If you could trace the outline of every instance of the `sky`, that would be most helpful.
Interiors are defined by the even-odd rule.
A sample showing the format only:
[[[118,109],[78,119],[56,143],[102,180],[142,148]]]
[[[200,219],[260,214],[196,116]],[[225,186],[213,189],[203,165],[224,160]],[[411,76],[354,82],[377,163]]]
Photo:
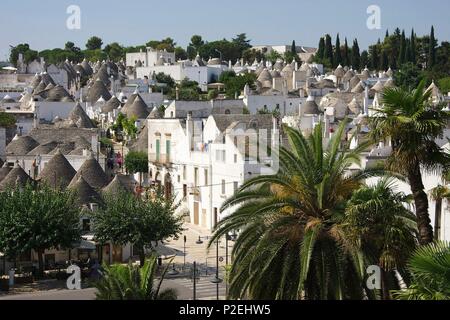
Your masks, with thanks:
[[[346,36],[350,44],[356,36],[362,49],[384,37],[387,28],[392,32],[397,27],[405,30],[408,36],[413,26],[418,35],[429,34],[431,25],[435,26],[436,37],[441,41],[450,41],[450,1],[444,0],[411,1],[407,0],[349,0],[338,1],[312,0],[228,0],[224,1],[208,0],[173,0],[169,1],[153,0],[20,0],[0,0],[0,60],[6,60],[10,50],[9,46],[27,42],[35,50],[63,47],[67,41],[71,41],[81,48],[85,48],[86,40],[93,35],[101,37],[104,43],[118,42],[123,45],[137,45],[171,36],[179,45],[186,47],[192,35],[198,34],[209,41],[225,38],[230,39],[240,33],[246,33],[253,45],[278,45],[291,44],[294,39],[297,45],[317,47],[319,37],[330,32],[334,41],[336,33],[340,33],[341,43]],[[369,17],[366,9],[371,5],[378,5],[381,11],[381,29],[370,30],[365,23]],[[81,11],[81,28],[76,30],[67,29],[66,22],[70,15],[66,12],[69,5],[78,5]]]

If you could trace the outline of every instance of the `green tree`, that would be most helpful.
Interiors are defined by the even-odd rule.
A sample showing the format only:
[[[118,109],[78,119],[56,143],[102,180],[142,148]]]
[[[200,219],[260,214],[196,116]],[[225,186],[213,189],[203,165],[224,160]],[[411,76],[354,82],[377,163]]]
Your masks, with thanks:
[[[335,49],[334,60],[334,66],[337,67],[337,66],[342,64],[343,61],[342,60],[341,48],[340,41],[339,33],[338,32],[336,39]]]
[[[379,54],[379,49],[381,45],[380,42],[380,40],[378,40],[378,43],[369,47],[370,65],[370,67],[374,70],[379,70],[380,57]]]
[[[424,79],[424,75],[421,69],[415,65],[411,63],[407,63],[402,65],[400,69],[394,75],[394,79],[396,86],[400,87],[406,90],[417,87],[422,80]]]
[[[182,49],[184,48],[177,46],[174,50],[175,55],[175,59],[178,61],[179,60],[186,60],[188,57],[186,50]]]
[[[344,66],[350,66],[351,63],[350,58],[350,54],[348,44],[347,38],[345,38],[344,48],[343,51],[343,55],[342,59],[343,59]]]
[[[15,127],[16,123],[16,118],[12,115],[8,113],[4,112],[0,112],[0,127],[8,128],[12,128]]]
[[[119,44],[119,43],[115,42],[105,46],[104,51],[106,53],[110,60],[117,62],[123,59],[125,56],[124,48]]]
[[[130,193],[108,194],[104,195],[104,204],[98,210],[92,213],[93,222],[95,237],[100,243],[105,244],[111,241],[115,244],[120,245],[132,244],[137,249],[139,254],[141,268],[145,264],[145,249],[153,250],[158,243],[168,238],[178,236],[182,229],[182,217],[176,215],[175,211],[178,205],[174,203],[172,198],[166,199],[159,190],[152,199],[141,199]]]
[[[265,56],[265,58],[273,64],[276,63],[277,60],[282,58],[282,55],[276,51],[275,50],[271,50],[269,54],[268,52]]]
[[[44,262],[43,257],[45,250],[56,248],[71,248],[74,243],[80,240],[81,236],[80,225],[80,213],[78,208],[75,204],[75,195],[68,192],[43,186],[35,188],[29,184],[22,188],[18,187],[4,191],[0,193],[0,235],[0,250],[11,258],[16,258],[18,254],[31,250],[35,251],[38,256],[39,275],[42,276],[44,272]]]
[[[360,59],[361,59],[361,67],[363,67],[364,65],[364,67],[368,66],[369,62],[369,53],[365,50],[363,51],[362,51]]]
[[[29,48],[31,47],[27,44],[19,44],[11,49],[9,60],[15,67],[17,67],[17,63],[19,56],[19,54],[22,54],[24,59],[24,63],[28,63],[38,58],[38,52]]]
[[[411,62],[414,64],[416,64],[416,36],[413,28],[411,32],[410,44],[411,58]]]
[[[434,31],[434,26],[432,26],[430,36],[429,48],[428,59],[428,65],[427,63],[428,69],[432,69],[436,64],[436,41]]]
[[[103,277],[98,281],[93,284],[97,290],[96,295],[97,300],[177,300],[177,292],[173,289],[166,289],[161,292],[161,286],[167,272],[167,266],[158,281],[157,276],[158,267],[156,254],[151,255],[150,259],[146,260],[142,268],[130,264],[127,266],[118,264],[109,266],[104,266]]]
[[[328,34],[326,34],[325,39],[325,46],[324,59],[327,59],[332,66],[333,64],[333,49],[331,36]]]
[[[410,199],[403,194],[395,191],[394,179],[390,178],[384,178],[372,186],[365,186],[356,191],[352,196],[346,207],[346,214],[343,223],[343,228],[352,246],[360,249],[365,255],[366,266],[377,265],[382,269],[382,298],[390,299],[389,290],[399,288],[395,276],[395,272],[405,273],[406,264],[410,253],[416,248],[417,240],[417,227],[415,215],[408,209]]]
[[[356,70],[360,70],[361,66],[361,59],[359,46],[358,41],[356,38],[353,43],[352,52],[352,57],[351,59],[353,68]]]
[[[236,95],[240,95],[246,85],[249,85],[251,89],[255,89],[256,74],[249,73],[238,76],[232,71],[222,73],[220,77],[219,76],[219,81],[225,85],[225,92],[228,99],[234,99]]]
[[[405,34],[404,29],[401,35],[401,36],[401,37],[399,53],[398,62],[400,66],[406,62],[406,46],[407,46]]]
[[[89,50],[95,50],[102,49],[103,42],[102,39],[96,36],[91,36],[93,37],[89,38],[86,44],[86,48]]]
[[[447,167],[450,159],[436,143],[435,139],[443,135],[443,130],[446,128],[450,113],[443,111],[443,106],[430,106],[430,100],[431,92],[425,92],[425,84],[423,80],[417,88],[411,91],[399,88],[387,88],[382,95],[382,104],[380,108],[375,110],[375,114],[370,120],[370,137],[374,143],[390,139],[392,144],[392,152],[386,163],[386,167],[403,175],[409,182],[414,199],[419,233],[419,240],[421,245],[425,245],[433,241],[433,234],[428,211],[428,197],[424,190],[421,170],[434,170],[442,166]]]
[[[446,77],[444,78],[443,78],[438,81],[438,85],[442,92],[445,93],[449,93],[450,91],[450,77]]]
[[[393,292],[394,297],[399,300],[450,300],[450,275],[448,271],[450,268],[450,246],[448,242],[437,242],[419,248],[415,251],[409,262],[408,267],[412,277],[412,283],[406,290],[398,290]]]
[[[236,35],[236,38],[234,38],[233,37],[232,42],[238,46],[241,54],[241,57],[244,51],[251,48],[250,41],[252,40],[247,39],[247,37],[246,33],[243,33]]]
[[[348,142],[340,149],[344,136],[347,121],[343,121],[327,145],[323,146],[323,129],[320,124],[315,127],[313,133],[307,138],[300,132],[286,126],[283,129],[289,140],[289,147],[279,147],[279,171],[274,175],[255,177],[246,182],[230,199],[226,200],[221,209],[235,208],[233,213],[219,222],[209,243],[211,247],[218,239],[235,230],[241,230],[233,249],[233,263],[230,273],[229,298],[272,299],[290,300],[303,299],[361,299],[363,295],[362,282],[364,270],[361,252],[345,245],[346,239],[341,226],[344,216],[345,203],[349,200],[353,192],[361,186],[363,181],[377,171],[348,171],[350,166],[360,161],[360,152],[366,145],[350,150]]]
[[[324,37],[321,37],[319,42],[318,49],[318,50],[316,54],[316,59],[320,60],[324,59],[325,55],[325,41]]]
[[[132,174],[137,173],[139,173],[139,183],[141,186],[142,180],[142,173],[147,173],[149,169],[148,168],[148,155],[146,152],[130,151],[125,157],[125,166],[127,170],[127,172]]]

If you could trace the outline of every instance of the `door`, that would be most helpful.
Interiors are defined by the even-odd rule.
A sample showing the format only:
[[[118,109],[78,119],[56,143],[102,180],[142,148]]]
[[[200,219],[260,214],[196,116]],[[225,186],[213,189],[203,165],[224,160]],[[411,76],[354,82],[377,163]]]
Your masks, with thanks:
[[[198,202],[194,202],[194,223],[195,225],[199,225],[199,204]]]
[[[113,263],[121,263],[122,261],[122,246],[118,245],[113,245],[112,259]]]

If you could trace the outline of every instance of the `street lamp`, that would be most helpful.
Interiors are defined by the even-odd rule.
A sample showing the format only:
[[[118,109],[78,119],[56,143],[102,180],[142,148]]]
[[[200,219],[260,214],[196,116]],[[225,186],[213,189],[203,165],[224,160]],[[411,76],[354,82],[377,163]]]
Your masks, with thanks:
[[[202,242],[201,237],[200,235],[198,239],[196,242],[196,244],[203,244],[203,240]]]
[[[216,284],[216,288],[217,300],[219,300],[219,285],[223,280],[219,278],[219,240],[217,240],[216,245],[216,273],[215,277],[211,280],[211,283]]]
[[[184,236],[184,240],[183,255],[184,262],[183,263],[183,273],[185,268],[186,262],[186,246],[187,238],[185,234]]]

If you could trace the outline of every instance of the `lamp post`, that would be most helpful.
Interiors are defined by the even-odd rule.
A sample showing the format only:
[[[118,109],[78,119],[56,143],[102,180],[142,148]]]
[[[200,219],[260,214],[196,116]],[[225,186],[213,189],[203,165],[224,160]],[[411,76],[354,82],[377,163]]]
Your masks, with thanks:
[[[216,276],[210,282],[216,284],[216,288],[217,300],[219,300],[219,285],[223,280],[219,278],[219,240],[217,240],[216,247]]]
[[[186,261],[186,246],[187,238],[185,234],[184,236],[184,240],[183,255],[183,261],[184,259],[183,266],[183,272],[184,272]]]
[[[196,300],[196,261],[194,261],[193,264],[193,300]]]

